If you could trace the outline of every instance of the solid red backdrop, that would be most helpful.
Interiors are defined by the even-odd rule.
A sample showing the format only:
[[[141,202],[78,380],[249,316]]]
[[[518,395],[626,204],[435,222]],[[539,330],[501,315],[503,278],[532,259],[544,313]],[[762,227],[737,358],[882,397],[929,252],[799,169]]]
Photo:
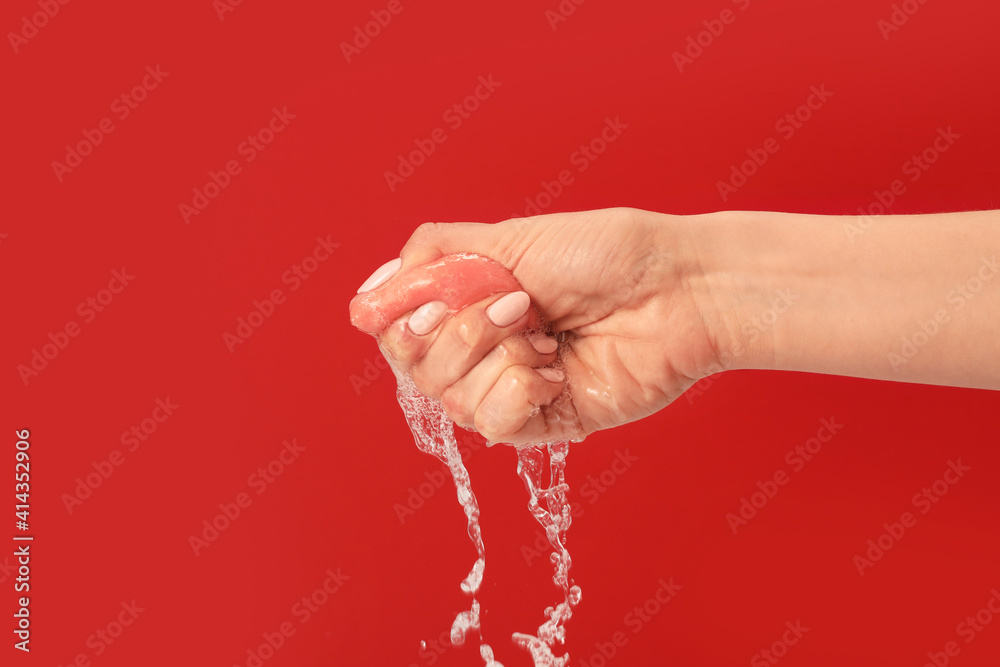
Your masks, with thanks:
[[[846,214],[887,206],[893,214],[992,208],[998,203],[998,8],[987,1],[691,2],[400,2],[274,3],[201,0],[166,4],[13,0],[4,4],[5,204],[0,240],[4,322],[3,483],[9,534],[30,534],[30,656],[4,645],[4,665],[474,665],[475,648],[442,649],[441,634],[468,601],[458,587],[475,557],[450,482],[437,489],[439,464],[415,450],[372,339],[350,328],[346,306],[360,283],[424,221],[494,221],[531,212],[630,206],[676,213],[750,209]],[[710,378],[656,416],[574,445],[567,472],[581,510],[568,538],[584,599],[568,628],[571,665],[925,665],[996,665],[1000,657],[1000,620],[988,607],[1000,584],[1000,474],[994,393],[786,373],[736,372]],[[530,662],[508,642],[511,632],[534,630],[557,597],[510,450],[465,437],[489,555],[483,592],[485,634],[507,667]],[[15,430],[30,429],[30,529],[15,529]],[[13,539],[0,557],[0,609],[13,631],[17,577]],[[843,425],[809,462],[785,455],[819,434],[824,419]],[[925,507],[917,496],[959,462],[968,469]],[[739,513],[743,497],[763,506],[734,534],[726,514]],[[860,574],[856,563],[880,538],[887,551]],[[756,492],[781,471],[788,477],[765,504]],[[915,517],[900,537],[895,526],[905,511]]]

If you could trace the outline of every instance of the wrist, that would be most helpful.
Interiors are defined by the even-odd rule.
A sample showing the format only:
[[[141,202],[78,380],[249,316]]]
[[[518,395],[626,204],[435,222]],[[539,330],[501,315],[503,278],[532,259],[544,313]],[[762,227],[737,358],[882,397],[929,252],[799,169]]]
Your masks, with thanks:
[[[715,355],[713,367],[705,369],[704,376],[724,370],[775,368],[785,316],[799,298],[794,260],[785,243],[775,242],[782,237],[780,214],[746,211],[722,211],[713,213],[678,217],[684,240],[682,247],[685,286],[703,322]]]

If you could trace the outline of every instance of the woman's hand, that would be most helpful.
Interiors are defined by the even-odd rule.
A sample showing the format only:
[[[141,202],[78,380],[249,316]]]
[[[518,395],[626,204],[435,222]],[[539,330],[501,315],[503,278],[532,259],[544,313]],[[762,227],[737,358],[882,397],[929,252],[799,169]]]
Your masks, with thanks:
[[[410,372],[419,390],[441,399],[447,412],[459,425],[477,428],[488,440],[518,444],[582,438],[591,433],[639,419],[664,407],[700,378],[719,369],[720,342],[713,328],[720,319],[699,304],[689,281],[696,264],[682,218],[621,208],[514,219],[496,224],[450,223],[426,224],[417,229],[402,251],[401,281],[409,269],[454,253],[469,252],[492,258],[511,271],[554,334],[565,333],[556,353],[552,338],[516,335],[528,321],[516,292],[485,298],[440,321],[427,332],[428,314],[441,318],[440,305],[401,313],[380,339],[383,350],[399,369]],[[504,318],[491,317],[490,307],[506,311]]]

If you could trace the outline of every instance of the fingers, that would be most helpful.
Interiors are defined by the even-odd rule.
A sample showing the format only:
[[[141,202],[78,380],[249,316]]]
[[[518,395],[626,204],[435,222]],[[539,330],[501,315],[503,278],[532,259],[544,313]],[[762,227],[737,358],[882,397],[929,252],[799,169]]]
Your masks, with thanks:
[[[506,368],[476,409],[474,417],[475,428],[490,442],[506,442],[517,443],[544,440],[549,430],[542,409],[557,399],[563,391],[562,372],[554,369],[534,369],[524,365],[517,365]]]
[[[460,426],[467,428],[476,427],[476,412],[480,405],[509,368],[516,366],[538,367],[552,363],[556,357],[557,342],[544,334],[539,333],[528,336],[513,336],[502,341],[460,379],[449,386],[441,393],[441,400],[446,412]],[[538,369],[543,375],[553,369]]]
[[[436,397],[466,374],[503,340],[524,328],[529,321],[530,302],[526,293],[518,291],[477,302],[451,315],[443,301],[433,301],[419,307],[407,318],[402,318],[392,325],[382,337],[381,344],[399,370],[410,373],[418,389],[427,396]]]
[[[432,301],[442,301],[454,312],[496,293],[517,291],[521,288],[510,272],[503,266],[485,257],[465,254],[445,256],[429,263],[411,266],[407,260],[397,259],[382,266],[365,282],[351,303],[351,322],[366,333],[379,334],[404,314]],[[532,320],[533,327],[537,320]]]

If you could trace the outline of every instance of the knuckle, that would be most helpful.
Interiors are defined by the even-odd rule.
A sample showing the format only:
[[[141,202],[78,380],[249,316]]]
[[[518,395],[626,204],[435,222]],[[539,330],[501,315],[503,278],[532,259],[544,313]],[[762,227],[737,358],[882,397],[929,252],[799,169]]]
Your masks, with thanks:
[[[475,414],[474,423],[476,430],[488,440],[495,442],[501,441],[506,437],[507,433],[503,423],[496,411],[486,406],[481,405]]]
[[[426,222],[419,225],[414,231],[411,237],[411,241],[415,243],[422,243],[433,237],[437,233],[440,223]]]
[[[487,328],[483,318],[466,316],[460,320],[454,328],[454,338],[467,356],[471,356],[475,352],[480,349],[482,345],[487,332]]]
[[[427,365],[418,363],[413,365],[410,369],[411,378],[418,389],[425,395],[432,398],[440,398],[444,387],[440,385],[441,380],[435,372],[433,368],[428,368]]]
[[[467,399],[465,394],[462,390],[452,386],[442,392],[440,399],[445,412],[450,416],[455,423],[464,428],[475,425],[474,410],[469,410],[466,404]]]
[[[408,367],[417,361],[422,355],[425,343],[408,332],[405,321],[400,320],[389,327],[383,336],[381,343],[391,354],[396,361],[404,368]]]
[[[531,402],[530,399],[529,382],[531,379],[531,369],[525,366],[519,365],[510,367],[505,374],[508,376],[506,380],[507,384],[507,394],[511,401],[521,405]]]

